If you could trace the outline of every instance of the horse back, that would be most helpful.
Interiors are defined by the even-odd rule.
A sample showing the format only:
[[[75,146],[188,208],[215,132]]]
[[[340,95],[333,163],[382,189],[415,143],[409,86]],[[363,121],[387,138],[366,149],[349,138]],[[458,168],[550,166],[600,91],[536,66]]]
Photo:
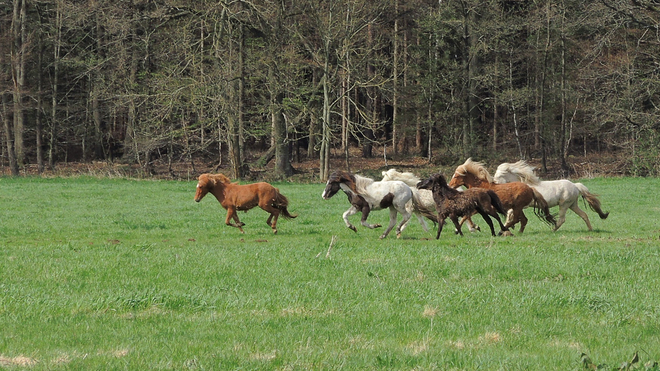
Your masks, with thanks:
[[[226,206],[233,206],[240,210],[248,210],[259,205],[260,200],[275,200],[279,192],[278,192],[276,188],[269,184],[264,182],[260,182],[246,185],[241,185],[233,183],[225,187],[225,201],[228,205]]]
[[[526,206],[534,199],[534,193],[531,187],[524,183],[520,182],[511,182],[513,183],[493,184],[491,188],[496,193],[505,209],[509,209],[521,205]]]

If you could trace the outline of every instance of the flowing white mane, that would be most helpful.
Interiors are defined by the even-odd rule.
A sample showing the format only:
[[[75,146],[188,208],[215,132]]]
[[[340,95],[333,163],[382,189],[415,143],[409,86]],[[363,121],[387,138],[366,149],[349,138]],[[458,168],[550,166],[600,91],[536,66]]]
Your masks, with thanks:
[[[517,176],[522,182],[533,185],[537,185],[542,181],[534,174],[534,167],[528,164],[523,159],[515,163],[504,163],[499,165],[495,175],[496,179],[500,174],[507,173],[513,174]]]
[[[363,195],[367,193],[366,188],[370,185],[374,183],[374,180],[369,178],[354,174],[354,176],[356,180],[356,191],[359,195]]]
[[[402,181],[411,187],[415,187],[420,181],[420,179],[412,173],[408,172],[399,172],[395,169],[390,169],[390,170],[382,172],[383,177],[382,181],[393,181],[395,180]]]

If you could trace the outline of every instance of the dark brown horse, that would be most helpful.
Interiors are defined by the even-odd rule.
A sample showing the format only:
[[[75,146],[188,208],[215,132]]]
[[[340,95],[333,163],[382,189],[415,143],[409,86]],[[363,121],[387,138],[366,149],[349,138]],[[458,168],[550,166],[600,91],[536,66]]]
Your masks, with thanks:
[[[438,210],[438,222],[439,224],[436,239],[439,239],[446,218],[449,217],[454,224],[459,234],[462,236],[461,225],[458,220],[458,217],[465,217],[473,215],[475,213],[479,213],[489,226],[493,236],[495,236],[494,226],[489,216],[494,217],[498,222],[502,231],[508,231],[508,228],[504,226],[498,214],[507,215],[498,197],[494,191],[481,188],[471,188],[462,192],[448,186],[445,177],[438,173],[433,175],[429,178],[418,183],[416,188],[431,190],[436,204],[436,210]]]
[[[526,184],[521,182],[516,182],[501,184],[494,183],[492,178],[482,163],[476,162],[469,157],[463,165],[458,166],[449,184],[450,187],[456,188],[463,185],[469,188],[476,187],[484,188],[493,190],[498,196],[506,210],[513,210],[505,225],[508,229],[512,227],[520,221],[520,233],[523,233],[528,220],[523,211],[524,207],[533,206],[534,212],[541,220],[554,227],[556,223],[554,216],[550,213],[548,205],[546,201],[540,193]]]
[[[231,183],[230,179],[222,174],[203,174],[199,176],[195,200],[197,203],[209,192],[214,195],[221,204],[223,208],[227,210],[226,225],[239,228],[242,234],[244,232],[242,228],[245,224],[240,221],[236,212],[238,210],[246,211],[258,206],[270,214],[266,222],[270,226],[275,234],[277,233],[276,224],[280,214],[287,218],[294,218],[298,215],[291,215],[288,210],[288,199],[280,193],[278,189],[267,183],[262,182],[246,185],[240,185],[236,183]],[[236,223],[231,223],[233,219]]]

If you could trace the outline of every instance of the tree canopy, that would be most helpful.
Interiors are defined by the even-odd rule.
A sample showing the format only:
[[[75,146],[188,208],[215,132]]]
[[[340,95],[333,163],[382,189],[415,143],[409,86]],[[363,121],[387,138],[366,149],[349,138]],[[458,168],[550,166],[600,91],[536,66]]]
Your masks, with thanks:
[[[201,157],[230,167],[232,177],[244,177],[251,161],[275,159],[277,172],[283,177],[291,176],[294,153],[318,159],[321,179],[328,177],[329,148],[341,149],[349,165],[348,148],[360,148],[363,157],[374,156],[373,145],[384,146],[392,154],[423,156],[432,159],[445,156],[486,158],[494,153],[558,163],[568,172],[568,156],[616,152],[626,159],[627,172],[637,175],[660,175],[660,6],[655,0],[545,1],[519,0],[385,0],[209,1],[155,0],[85,1],[63,0],[16,0],[0,3],[0,69],[2,162],[16,175],[28,164],[38,164],[40,171],[64,161],[125,161],[149,167],[156,160],[187,161]]]

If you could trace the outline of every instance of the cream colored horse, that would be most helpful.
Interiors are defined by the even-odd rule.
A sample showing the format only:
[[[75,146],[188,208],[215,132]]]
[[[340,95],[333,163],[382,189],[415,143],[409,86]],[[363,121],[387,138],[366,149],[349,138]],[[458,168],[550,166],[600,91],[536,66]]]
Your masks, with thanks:
[[[565,221],[565,217],[568,209],[570,209],[582,218],[591,232],[592,227],[587,214],[583,210],[579,208],[578,201],[580,195],[587,202],[592,210],[597,213],[601,219],[606,219],[609,214],[602,211],[600,202],[596,195],[589,192],[586,186],[580,183],[574,183],[566,179],[549,181],[541,181],[534,173],[534,167],[522,160],[515,163],[503,163],[499,165],[493,178],[496,183],[523,182],[538,190],[547,202],[549,207],[559,206],[559,214],[554,230],[556,231]]]

